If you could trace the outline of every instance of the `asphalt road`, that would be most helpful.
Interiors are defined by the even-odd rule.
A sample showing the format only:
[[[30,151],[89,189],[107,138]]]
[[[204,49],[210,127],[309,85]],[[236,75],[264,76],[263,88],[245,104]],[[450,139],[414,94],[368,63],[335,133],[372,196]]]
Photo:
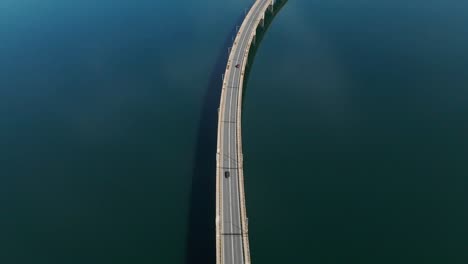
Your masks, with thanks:
[[[220,168],[217,174],[219,178],[221,194],[220,221],[222,263],[245,263],[244,249],[242,233],[241,205],[240,188],[244,188],[239,183],[238,145],[243,143],[238,141],[237,128],[238,120],[239,95],[239,87],[243,80],[242,70],[247,62],[246,54],[252,32],[256,30],[258,22],[263,16],[265,9],[272,0],[257,0],[246,17],[237,35],[230,55],[224,81],[225,82],[221,100],[219,124],[220,139],[218,142],[218,153],[220,160]],[[229,173],[229,177],[226,177],[225,173]]]

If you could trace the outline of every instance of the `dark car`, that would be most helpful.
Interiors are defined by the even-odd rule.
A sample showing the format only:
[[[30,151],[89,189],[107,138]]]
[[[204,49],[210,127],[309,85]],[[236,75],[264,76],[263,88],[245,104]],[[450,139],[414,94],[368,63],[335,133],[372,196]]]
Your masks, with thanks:
[[[240,67],[240,64],[236,64],[235,67],[238,68]]]
[[[229,171],[225,171],[224,175],[226,179],[227,178],[230,176],[230,175]]]

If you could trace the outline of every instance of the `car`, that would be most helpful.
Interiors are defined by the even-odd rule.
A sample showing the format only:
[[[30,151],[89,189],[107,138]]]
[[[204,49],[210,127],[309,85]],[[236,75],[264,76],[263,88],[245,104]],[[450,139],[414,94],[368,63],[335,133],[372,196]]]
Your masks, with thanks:
[[[229,171],[225,171],[224,174],[225,178],[228,178],[230,175]]]
[[[235,67],[235,68],[239,68],[240,66],[240,64],[236,64]]]

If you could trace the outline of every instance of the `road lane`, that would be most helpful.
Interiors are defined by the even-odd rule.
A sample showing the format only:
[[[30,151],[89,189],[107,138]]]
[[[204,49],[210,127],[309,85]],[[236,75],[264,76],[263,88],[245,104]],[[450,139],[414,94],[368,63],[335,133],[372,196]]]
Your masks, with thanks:
[[[250,256],[244,256],[244,246],[243,235],[241,202],[240,189],[244,187],[240,185],[239,178],[238,150],[240,142],[238,142],[238,124],[240,116],[238,111],[240,106],[239,90],[243,79],[242,73],[245,68],[246,60],[246,53],[250,47],[251,36],[257,28],[259,19],[262,17],[268,5],[271,0],[257,0],[250,10],[239,31],[232,49],[225,75],[221,100],[218,135],[218,155],[220,162],[217,174],[221,192],[220,194],[220,212],[217,216],[220,226],[217,230],[217,235],[220,235],[220,244],[222,257],[221,258],[221,263],[245,263],[246,259],[250,260]],[[224,177],[226,170],[231,174],[228,178]],[[235,67],[238,63],[241,67]]]

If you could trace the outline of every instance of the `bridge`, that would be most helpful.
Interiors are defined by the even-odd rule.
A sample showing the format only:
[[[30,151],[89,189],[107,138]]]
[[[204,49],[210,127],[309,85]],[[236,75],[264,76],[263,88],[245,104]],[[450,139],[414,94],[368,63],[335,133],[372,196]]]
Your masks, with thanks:
[[[250,49],[255,43],[258,26],[265,26],[265,19],[267,12],[274,12],[275,0],[256,0],[244,19],[238,31],[231,49],[223,79],[223,83],[218,116],[217,153],[216,194],[216,248],[217,264],[251,263],[250,258],[248,234],[248,218],[247,220],[244,186],[243,161],[241,129],[241,117],[242,95],[247,63]]]

